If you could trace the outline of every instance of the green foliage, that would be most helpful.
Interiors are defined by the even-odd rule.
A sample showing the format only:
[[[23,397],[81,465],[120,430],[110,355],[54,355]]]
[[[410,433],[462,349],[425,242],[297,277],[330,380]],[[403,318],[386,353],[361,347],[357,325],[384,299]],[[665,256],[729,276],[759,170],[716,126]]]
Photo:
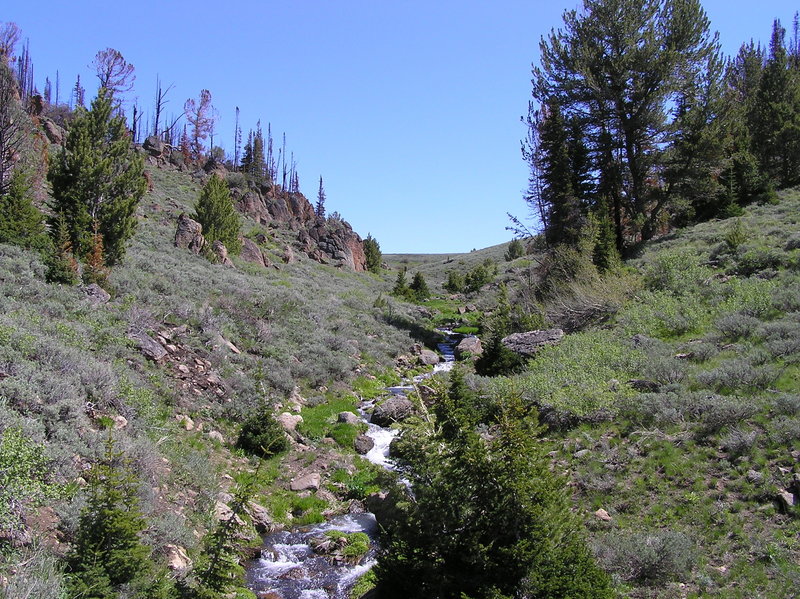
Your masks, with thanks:
[[[477,292],[484,286],[492,282],[497,275],[498,270],[496,264],[491,259],[487,258],[484,262],[475,266],[465,275],[464,284],[464,291],[469,292]]]
[[[30,189],[25,174],[17,168],[13,172],[5,193],[0,194],[0,243],[7,243],[21,246],[28,249],[45,250],[49,245],[44,225],[44,215],[33,205],[30,195]]]
[[[692,251],[684,250],[685,251],[664,252],[658,255],[654,261],[645,269],[644,276],[645,285],[650,289],[678,294],[690,292],[695,290],[711,277],[711,272],[705,267],[700,265],[698,257]]]
[[[204,238],[209,246],[215,241],[220,240],[232,255],[237,255],[241,250],[241,242],[239,238],[241,224],[238,213],[233,204],[227,184],[218,176],[212,175],[203,188],[195,208],[194,218],[202,225]]]
[[[367,270],[374,273],[379,273],[381,269],[382,259],[382,255],[378,241],[369,234],[363,243],[363,245]]]
[[[418,271],[415,274],[412,282],[409,287],[410,293],[416,302],[422,302],[430,297],[430,291],[426,281],[422,273]]]
[[[146,526],[139,504],[137,492],[138,482],[131,469],[130,465],[116,449],[113,440],[109,435],[106,441],[104,454],[88,473],[87,503],[81,514],[79,525],[67,563],[69,597],[111,599],[117,597],[116,589],[137,579],[145,581],[153,569],[149,557],[150,549],[143,544],[139,536]]]
[[[44,500],[55,496],[58,492],[58,486],[49,481],[48,461],[44,455],[44,447],[30,440],[17,428],[6,428],[0,435],[0,530],[13,530],[19,528],[26,504],[34,507]]]
[[[228,596],[230,592],[239,590],[245,584],[244,571],[239,562],[242,517],[253,494],[253,485],[258,477],[258,470],[253,475],[248,477],[236,487],[230,507],[231,513],[226,519],[219,520],[214,528],[203,538],[202,551],[194,568],[197,578],[197,584],[192,593],[196,599],[221,599]]]
[[[407,297],[409,293],[409,289],[407,280],[406,275],[406,269],[402,268],[398,273],[395,283],[391,293],[397,297],[403,298]]]
[[[525,255],[525,249],[523,244],[520,239],[515,238],[510,242],[508,247],[504,255],[505,260],[509,262],[521,257]]]
[[[125,253],[125,244],[133,235],[137,227],[136,208],[146,189],[143,159],[133,148],[124,118],[114,114],[111,94],[101,87],[89,111],[79,108],[69,130],[63,151],[57,155],[48,172],[48,179],[52,185],[53,202],[51,208],[57,219],[63,215],[70,242],[76,255],[83,258],[92,248],[92,223],[97,220],[103,241],[106,265],[112,266],[121,261]]]
[[[63,214],[59,214],[52,224],[51,233],[53,240],[52,250],[44,257],[47,268],[46,278],[48,282],[73,285],[78,283],[78,264],[73,254],[68,228]]]
[[[563,482],[550,471],[547,456],[537,438],[539,431],[535,413],[525,413],[519,401],[509,397],[504,404],[491,440],[484,440],[474,431],[470,415],[458,409],[461,391],[455,387],[447,398],[435,405],[440,431],[431,430],[417,441],[421,449],[406,456],[415,501],[399,503],[400,516],[388,526],[377,568],[379,597],[437,597],[441,598],[476,597],[611,597],[609,579],[594,563],[568,505]]]
[[[338,414],[346,411],[357,413],[356,406],[356,401],[354,397],[337,397],[329,398],[323,402],[313,406],[305,406],[301,412],[304,421],[299,426],[299,431],[304,435],[314,439],[320,439],[327,436],[333,438],[341,447],[352,448],[354,439],[360,431],[356,426],[337,421]]]
[[[447,274],[447,279],[444,285],[444,288],[451,293],[462,293],[465,289],[466,283],[464,275],[460,272],[456,270],[450,270]]]
[[[483,325],[485,343],[482,354],[475,363],[476,373],[485,376],[508,375],[518,371],[522,368],[524,362],[521,357],[510,350],[502,343],[502,338],[512,333],[512,311],[508,296],[508,291],[505,284],[501,284],[497,304],[491,315]]]
[[[284,451],[288,449],[289,443],[282,428],[275,419],[269,406],[262,405],[244,422],[237,441],[236,446],[251,454],[266,458]]]
[[[728,248],[732,251],[736,251],[740,245],[744,244],[750,237],[744,227],[742,220],[737,218],[727,229],[724,235],[724,240]]]

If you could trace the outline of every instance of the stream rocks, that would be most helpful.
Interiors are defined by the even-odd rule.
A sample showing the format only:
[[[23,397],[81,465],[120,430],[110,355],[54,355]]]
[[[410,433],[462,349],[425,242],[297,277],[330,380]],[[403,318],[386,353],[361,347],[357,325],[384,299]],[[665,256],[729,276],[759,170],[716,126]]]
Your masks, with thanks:
[[[411,415],[414,411],[414,405],[408,398],[401,396],[396,396],[388,399],[374,408],[371,418],[371,422],[382,427],[389,427],[392,423],[402,421]]]
[[[468,356],[477,357],[481,355],[483,351],[480,339],[476,336],[469,336],[471,337],[466,337],[459,342],[455,349],[455,357],[460,360]]]
[[[360,455],[365,455],[374,447],[375,443],[372,438],[365,434],[361,434],[356,437],[354,441],[354,448],[356,452]]]
[[[563,329],[555,329],[537,330],[520,333],[515,333],[501,339],[502,344],[510,350],[524,357],[529,357],[534,355],[543,347],[560,343],[564,335]]]
[[[424,365],[437,365],[440,361],[440,357],[434,351],[427,349],[422,349],[419,356],[420,363]]]

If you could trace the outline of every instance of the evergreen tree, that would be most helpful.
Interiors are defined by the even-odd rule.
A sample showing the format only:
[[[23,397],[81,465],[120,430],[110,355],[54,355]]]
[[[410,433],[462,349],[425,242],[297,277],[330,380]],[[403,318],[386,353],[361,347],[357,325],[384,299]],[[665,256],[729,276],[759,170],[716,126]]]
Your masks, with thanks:
[[[402,298],[407,298],[409,294],[409,289],[407,280],[406,275],[406,268],[402,268],[398,273],[392,292],[392,295]]]
[[[413,501],[400,502],[396,519],[387,524],[377,567],[379,597],[455,599],[466,597],[551,599],[562,598],[604,598],[612,596],[608,576],[597,567],[586,545],[578,521],[570,512],[564,482],[551,471],[545,445],[537,438],[540,432],[535,411],[528,412],[516,396],[502,401],[489,439],[482,438],[475,429],[474,409],[464,409],[476,400],[456,374],[448,396],[435,403],[436,428],[426,428],[411,441],[420,449],[402,455],[414,494]]]
[[[366,267],[369,272],[378,273],[380,272],[382,263],[382,255],[378,241],[369,234],[365,240],[364,239],[363,245],[366,262]]]
[[[93,229],[92,242],[91,248],[86,257],[82,277],[84,284],[95,284],[105,288],[109,274],[105,264],[104,257],[103,242],[102,237],[99,233],[99,224],[95,221]]]
[[[447,280],[444,285],[444,288],[451,293],[462,293],[465,289],[465,277],[461,272],[454,270],[450,270],[447,274]]]
[[[47,267],[46,280],[52,283],[61,283],[71,285],[78,284],[78,263],[74,256],[67,225],[63,214],[59,214],[55,219],[51,227],[52,249],[45,259],[45,263]]]
[[[17,168],[12,174],[9,182],[4,193],[0,193],[0,243],[7,243],[21,246],[30,249],[44,250],[49,247],[48,238],[45,231],[44,216],[40,210],[33,205],[30,195],[30,189],[25,174]]]
[[[320,175],[318,193],[316,206],[315,207],[315,214],[317,219],[323,219],[325,216],[325,204],[326,196],[323,185],[323,179]]]
[[[573,170],[568,144],[567,128],[557,102],[550,101],[541,122],[540,138],[542,157],[542,200],[547,212],[547,225],[544,233],[548,244],[564,243],[571,244],[576,243],[583,223],[580,202],[573,188],[573,182],[579,181],[579,177]]]
[[[204,149],[204,142],[213,131],[214,121],[214,110],[211,103],[211,95],[210,91],[202,88],[198,101],[189,98],[184,105],[184,113],[188,122],[191,127],[191,135],[189,148],[192,159],[199,160],[203,153]]]
[[[146,524],[140,509],[136,492],[138,484],[129,464],[115,448],[111,436],[106,440],[105,453],[87,474],[87,503],[81,514],[78,529],[67,562],[69,596],[84,599],[117,599],[116,589],[139,578],[145,579],[152,571],[148,547],[143,544],[139,536]]]
[[[412,282],[409,287],[410,295],[418,302],[424,301],[430,297],[430,291],[426,281],[422,273],[418,271],[414,276]]]
[[[222,242],[231,254],[236,255],[241,251],[241,241],[239,240],[240,224],[239,216],[233,204],[227,184],[218,176],[212,175],[202,190],[193,217],[203,226],[203,234],[209,247],[213,242],[218,240]]]
[[[524,363],[520,356],[509,349],[502,343],[502,339],[513,332],[512,327],[512,311],[509,299],[507,285],[500,283],[497,304],[491,315],[482,324],[482,336],[485,340],[485,345],[482,353],[475,364],[475,373],[485,376],[508,375],[520,370]]]
[[[753,114],[752,138],[756,154],[763,169],[775,184],[782,187],[792,185],[800,181],[800,73],[789,66],[789,59],[785,44],[785,31],[781,26],[780,21],[776,20],[773,25],[768,58],[759,82]]]
[[[514,260],[525,255],[525,250],[524,246],[520,240],[515,238],[510,242],[508,247],[504,255],[505,260],[509,262]]]
[[[88,112],[79,108],[67,136],[63,151],[57,155],[48,172],[48,179],[52,185],[53,197],[52,209],[55,215],[63,215],[73,250],[80,257],[84,257],[92,248],[92,225],[96,220],[103,243],[106,264],[112,266],[124,258],[126,241],[135,233],[137,225],[135,210],[146,189],[143,158],[134,150],[123,117],[114,116],[110,94],[102,87]]]

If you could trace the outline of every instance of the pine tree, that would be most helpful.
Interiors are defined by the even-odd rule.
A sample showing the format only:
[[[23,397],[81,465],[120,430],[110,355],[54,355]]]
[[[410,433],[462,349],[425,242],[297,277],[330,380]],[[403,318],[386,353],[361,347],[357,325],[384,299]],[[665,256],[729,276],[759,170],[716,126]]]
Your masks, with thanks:
[[[25,174],[17,168],[12,174],[6,192],[0,194],[0,243],[7,243],[21,246],[30,249],[44,250],[49,247],[48,238],[45,231],[44,216],[40,210],[33,205],[30,195],[30,189]]]
[[[379,598],[444,598],[473,597],[549,599],[566,598],[602,599],[612,597],[609,578],[595,563],[581,533],[579,523],[570,510],[563,480],[551,471],[545,445],[538,438],[541,432],[535,410],[526,409],[518,396],[504,398],[491,422],[491,438],[482,438],[476,430],[476,398],[457,372],[448,395],[434,404],[435,426],[422,427],[408,442],[417,449],[401,453],[414,492],[413,501],[399,502],[396,517],[387,523],[377,566]]]
[[[369,234],[365,240],[364,239],[363,245],[366,262],[366,267],[369,272],[379,273],[381,269],[382,259],[382,255],[378,241]]]
[[[71,285],[78,284],[78,263],[74,256],[66,220],[62,214],[58,214],[51,226],[52,249],[45,259],[45,263],[47,267],[46,280],[53,283],[61,283]]]
[[[409,287],[411,293],[410,294],[416,301],[420,302],[430,298],[430,291],[426,281],[422,273],[418,271],[415,274]]]
[[[238,214],[233,204],[227,184],[218,176],[212,175],[202,190],[195,208],[194,218],[203,226],[203,234],[209,248],[214,241],[220,240],[225,246],[230,254],[237,255],[241,250],[241,241],[239,240],[240,222]]]
[[[545,237],[549,245],[560,243],[573,244],[577,242],[583,222],[580,203],[572,186],[577,177],[573,170],[568,145],[567,127],[557,103],[550,101],[541,122],[540,138],[542,157],[542,197],[547,213],[547,225],[545,229]]]
[[[143,158],[133,149],[124,119],[114,115],[110,96],[106,90],[101,88],[89,111],[79,109],[65,141],[64,150],[58,155],[48,171],[48,179],[52,185],[53,199],[51,206],[53,213],[63,215],[74,251],[78,257],[85,257],[92,247],[92,225],[96,220],[105,250],[106,265],[113,266],[124,258],[126,241],[135,233],[137,225],[135,210],[146,189]]]
[[[318,220],[325,219],[325,204],[326,196],[325,191],[323,185],[323,179],[321,175],[319,179],[319,184],[317,200],[315,208],[315,215]]]
[[[204,142],[209,136],[213,130],[214,120],[214,110],[211,104],[211,94],[209,90],[202,89],[198,101],[189,98],[184,105],[184,113],[188,122],[191,127],[191,136],[189,146],[190,156],[195,160],[199,160],[203,153],[204,149]]]
[[[406,269],[402,268],[398,273],[396,279],[395,284],[391,293],[396,297],[405,298],[409,295],[409,290],[408,283],[406,277]]]
[[[128,462],[116,448],[110,435],[106,442],[104,454],[88,473],[87,502],[80,516],[79,525],[68,560],[68,587],[71,597],[86,599],[110,599],[118,597],[115,589],[140,577],[145,578],[152,569],[148,547],[143,544],[139,536],[146,526],[138,501],[137,491],[138,483]]]
[[[525,249],[523,244],[520,240],[515,238],[510,242],[508,247],[504,255],[505,260],[509,262],[514,260],[525,255]]]

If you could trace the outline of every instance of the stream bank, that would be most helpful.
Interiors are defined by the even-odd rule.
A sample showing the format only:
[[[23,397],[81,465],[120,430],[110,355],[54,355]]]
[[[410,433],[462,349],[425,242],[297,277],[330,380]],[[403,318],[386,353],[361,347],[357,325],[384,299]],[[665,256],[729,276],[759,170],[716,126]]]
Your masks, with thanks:
[[[377,523],[372,512],[339,515],[324,523],[277,532],[264,536],[260,559],[251,561],[247,568],[248,587],[261,599],[348,599],[350,591],[356,580],[374,566],[377,553]],[[313,542],[329,531],[340,531],[344,533],[365,533],[371,541],[369,550],[357,564],[334,560],[314,552]],[[396,466],[389,456],[391,443],[399,432],[396,428],[382,427],[370,421],[370,414],[376,403],[375,399],[360,402],[359,409],[361,419],[369,425],[366,433],[375,444],[363,458],[388,470],[395,470]],[[389,387],[385,390],[394,396],[402,396],[415,389],[415,384],[452,368],[455,360],[454,349],[457,342],[450,331],[442,330],[444,340],[437,346],[443,360],[434,366],[432,372],[417,376],[397,386]]]

